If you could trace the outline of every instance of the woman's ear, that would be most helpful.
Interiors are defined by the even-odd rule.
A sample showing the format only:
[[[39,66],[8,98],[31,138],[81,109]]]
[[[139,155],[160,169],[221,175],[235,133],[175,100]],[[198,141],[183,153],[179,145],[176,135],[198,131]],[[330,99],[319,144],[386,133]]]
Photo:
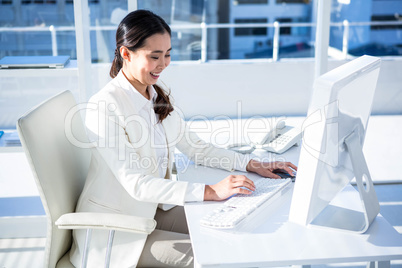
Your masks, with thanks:
[[[120,49],[120,53],[121,57],[125,60],[130,60],[130,54],[128,48],[124,46],[121,46]]]

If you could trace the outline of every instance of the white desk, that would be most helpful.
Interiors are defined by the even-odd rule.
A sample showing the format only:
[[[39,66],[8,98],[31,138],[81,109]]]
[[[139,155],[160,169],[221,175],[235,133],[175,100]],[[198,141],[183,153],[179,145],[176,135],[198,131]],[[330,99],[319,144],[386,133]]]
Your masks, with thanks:
[[[219,202],[192,203],[184,205],[196,262],[196,267],[272,267],[292,265],[307,265],[352,262],[379,262],[381,267],[389,267],[389,260],[402,259],[402,236],[379,214],[367,232],[361,235],[310,227],[305,227],[287,222],[292,191],[290,191],[273,203],[271,207],[260,214],[252,221],[238,230],[218,230],[201,227],[198,222],[204,215],[218,206]],[[229,172],[192,165],[183,170],[178,166],[179,180],[198,181],[204,181],[208,183],[214,183],[225,177]],[[334,204],[359,210],[360,203],[358,193],[353,187],[349,186],[334,200]],[[255,178],[255,174],[250,174],[249,178]]]
[[[197,267],[273,267],[293,265],[309,265],[356,262],[370,262],[371,267],[390,267],[390,260],[402,259],[402,236],[379,214],[367,232],[361,235],[313,227],[306,227],[287,222],[293,188],[280,199],[253,219],[248,219],[245,225],[237,230],[218,230],[201,227],[199,221],[206,214],[217,207],[221,203],[217,202],[190,203],[185,205],[185,211],[193,246],[193,250]],[[226,171],[199,166],[195,166],[179,155],[176,163],[179,180],[199,182],[210,184],[218,182],[230,173]],[[361,211],[361,205],[358,193],[352,186],[347,186],[337,197],[332,204],[339,206]],[[277,160],[291,161],[298,164],[299,147],[294,147],[286,153],[278,156]],[[255,174],[246,174],[252,179],[259,176]],[[234,172],[240,174],[243,172]]]

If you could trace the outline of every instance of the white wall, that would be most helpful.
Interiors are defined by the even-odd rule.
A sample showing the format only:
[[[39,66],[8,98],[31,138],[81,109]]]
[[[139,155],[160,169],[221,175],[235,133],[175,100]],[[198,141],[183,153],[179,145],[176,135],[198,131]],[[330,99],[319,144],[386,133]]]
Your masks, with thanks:
[[[176,101],[176,105],[180,107],[187,119],[193,116],[202,115],[211,118],[221,115],[236,117],[240,111],[236,108],[241,104],[241,116],[246,117],[257,115],[305,115],[308,106],[313,83],[314,69],[314,59],[294,60],[274,62],[263,61],[249,63],[232,61],[228,62],[211,62],[203,64],[198,63],[184,64],[173,63],[163,72],[162,79],[172,88],[172,94]],[[383,58],[381,70],[373,107],[373,114],[402,114],[402,59],[387,59]],[[329,61],[329,69],[333,69],[346,61]],[[109,72],[99,68],[98,72]]]
[[[221,115],[232,117],[237,117],[239,112],[243,118],[255,115],[277,115],[290,114],[295,115],[304,113],[307,107],[314,67],[314,62],[282,62],[270,63],[266,62],[250,63],[214,63],[191,65],[174,65],[165,70],[162,79],[172,87],[172,93],[178,106],[182,108],[186,118],[196,115],[203,115],[210,117]]]
[[[277,62],[261,61],[248,62],[237,61],[198,63],[173,63],[164,71],[162,78],[172,89],[172,94],[187,119],[197,115],[201,115],[211,118],[222,115],[232,117],[242,116],[247,117],[258,115],[268,116],[273,115],[304,115],[307,109],[313,82],[314,66],[314,59],[282,61]],[[79,94],[77,88],[77,71],[73,70],[38,71],[25,78],[22,73],[10,72],[0,74],[0,128],[15,128],[15,122],[21,114],[47,98],[67,89],[72,91],[78,100]],[[398,59],[383,59],[379,80],[373,107],[373,114],[402,114],[402,58]],[[110,80],[109,73],[110,64],[98,64],[92,66],[92,88],[88,90],[87,96],[90,96],[100,89]],[[329,61],[329,68],[333,68],[343,63],[339,61]],[[240,106],[241,110],[236,109]]]

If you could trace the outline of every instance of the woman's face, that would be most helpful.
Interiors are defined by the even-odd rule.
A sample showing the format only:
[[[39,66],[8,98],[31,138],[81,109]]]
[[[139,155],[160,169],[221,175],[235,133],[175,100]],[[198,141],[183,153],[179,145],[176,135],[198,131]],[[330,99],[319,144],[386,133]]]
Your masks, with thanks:
[[[127,49],[121,48],[121,54],[124,59],[123,71],[127,78],[137,90],[145,90],[147,86],[155,84],[163,70],[170,64],[171,40],[170,36],[167,32],[163,34],[154,34],[145,40],[145,45],[133,52]]]

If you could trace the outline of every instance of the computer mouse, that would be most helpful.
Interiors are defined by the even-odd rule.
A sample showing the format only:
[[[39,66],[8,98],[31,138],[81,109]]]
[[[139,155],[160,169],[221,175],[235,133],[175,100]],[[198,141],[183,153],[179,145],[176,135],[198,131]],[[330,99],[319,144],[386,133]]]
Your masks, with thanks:
[[[296,172],[292,172],[294,173],[291,175],[289,173],[285,172],[274,172],[274,174],[278,175],[282,178],[291,178],[292,180],[292,182],[294,182],[296,177]]]

